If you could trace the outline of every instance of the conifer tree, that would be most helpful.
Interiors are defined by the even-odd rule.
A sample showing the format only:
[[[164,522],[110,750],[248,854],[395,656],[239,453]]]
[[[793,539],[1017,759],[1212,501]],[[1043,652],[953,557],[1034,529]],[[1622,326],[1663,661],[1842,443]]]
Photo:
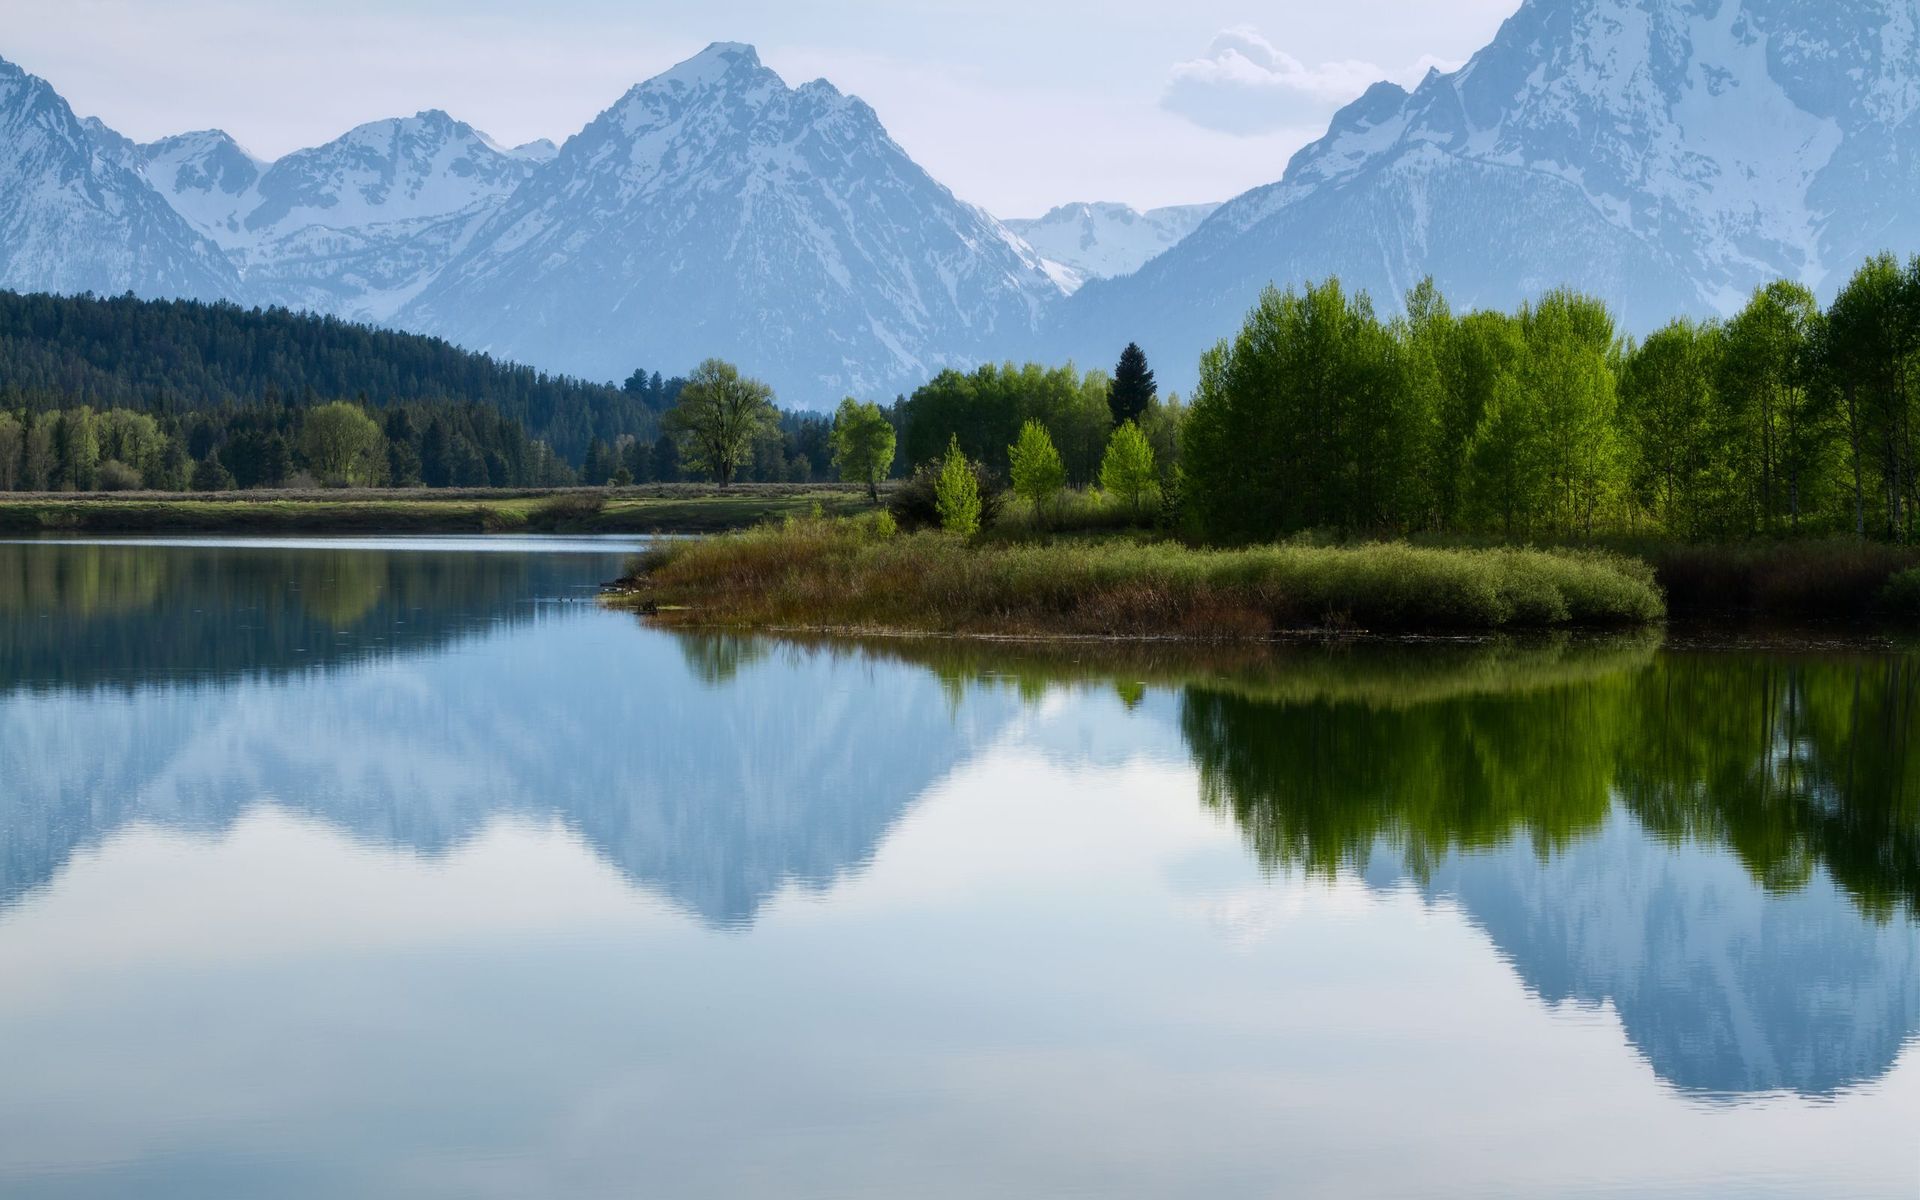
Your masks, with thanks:
[[[1120,355],[1108,393],[1108,403],[1113,426],[1117,427],[1129,421],[1140,422],[1157,396],[1157,383],[1144,353],[1136,343],[1129,343]]]

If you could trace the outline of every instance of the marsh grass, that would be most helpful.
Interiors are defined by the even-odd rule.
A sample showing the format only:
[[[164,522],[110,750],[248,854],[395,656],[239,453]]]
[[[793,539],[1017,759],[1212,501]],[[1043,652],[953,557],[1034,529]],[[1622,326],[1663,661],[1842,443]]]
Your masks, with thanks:
[[[1634,559],[1593,551],[1423,549],[1396,542],[1339,547],[1284,546],[1213,551],[1125,538],[970,543],[937,533],[884,536],[864,520],[797,520],[703,541],[663,547],[637,568],[629,586],[638,598],[684,610],[669,620],[742,626],[887,631],[1224,639],[1265,637],[1292,630],[1508,629],[1646,625],[1663,619],[1664,602],[1648,568]]]

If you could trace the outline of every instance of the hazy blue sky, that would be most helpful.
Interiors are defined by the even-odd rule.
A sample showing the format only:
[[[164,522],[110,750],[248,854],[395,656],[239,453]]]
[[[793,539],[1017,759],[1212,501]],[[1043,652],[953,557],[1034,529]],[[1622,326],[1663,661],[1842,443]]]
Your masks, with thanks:
[[[586,0],[512,4],[483,0],[0,0],[0,54],[51,80],[83,115],[96,115],[136,139],[219,125],[263,157],[327,140],[360,122],[439,106],[506,142],[567,137],[636,82],[718,40],[750,41],[793,84],[821,75],[872,103],[896,139],[955,192],[1004,216],[1032,215],[1065,200],[1118,199],[1144,206],[1217,199],[1278,177],[1292,151],[1322,130],[1328,114],[1375,77],[1415,80],[1428,64],[1456,65],[1484,43],[1520,0],[832,0],[696,0],[640,3]]]

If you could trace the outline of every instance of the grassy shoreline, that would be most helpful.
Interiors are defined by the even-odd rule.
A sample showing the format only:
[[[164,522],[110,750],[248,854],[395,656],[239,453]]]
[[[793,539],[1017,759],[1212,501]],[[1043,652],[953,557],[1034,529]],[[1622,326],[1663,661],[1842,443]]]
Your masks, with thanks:
[[[667,623],[769,629],[1233,640],[1317,630],[1482,630],[1648,626],[1665,618],[1664,599],[1644,563],[1597,552],[1508,549],[1427,549],[1396,542],[1343,547],[1282,546],[1206,551],[1173,543],[1121,539],[966,543],[940,533],[889,535],[871,521],[800,520],[696,542],[660,547],[641,558],[625,587],[625,603],[654,610]]]
[[[839,485],[739,485],[726,489],[697,484],[669,484],[620,489],[504,490],[493,489],[268,491],[235,493],[0,494],[0,535],[249,533],[254,534],[402,534],[556,532],[583,533],[709,533],[736,530],[794,515],[855,513],[868,504],[863,488]]]

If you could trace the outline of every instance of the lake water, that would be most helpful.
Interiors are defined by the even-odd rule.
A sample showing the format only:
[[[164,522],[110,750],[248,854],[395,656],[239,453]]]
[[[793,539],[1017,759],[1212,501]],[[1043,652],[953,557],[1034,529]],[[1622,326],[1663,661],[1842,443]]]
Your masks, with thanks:
[[[430,540],[0,544],[0,1195],[7,1197],[674,1197],[1917,1196],[1920,1185],[1920,655],[1858,646],[1803,653],[1664,649],[1653,638],[1279,648],[1266,653],[897,642],[862,648],[667,634],[593,602],[629,545],[612,541]]]

